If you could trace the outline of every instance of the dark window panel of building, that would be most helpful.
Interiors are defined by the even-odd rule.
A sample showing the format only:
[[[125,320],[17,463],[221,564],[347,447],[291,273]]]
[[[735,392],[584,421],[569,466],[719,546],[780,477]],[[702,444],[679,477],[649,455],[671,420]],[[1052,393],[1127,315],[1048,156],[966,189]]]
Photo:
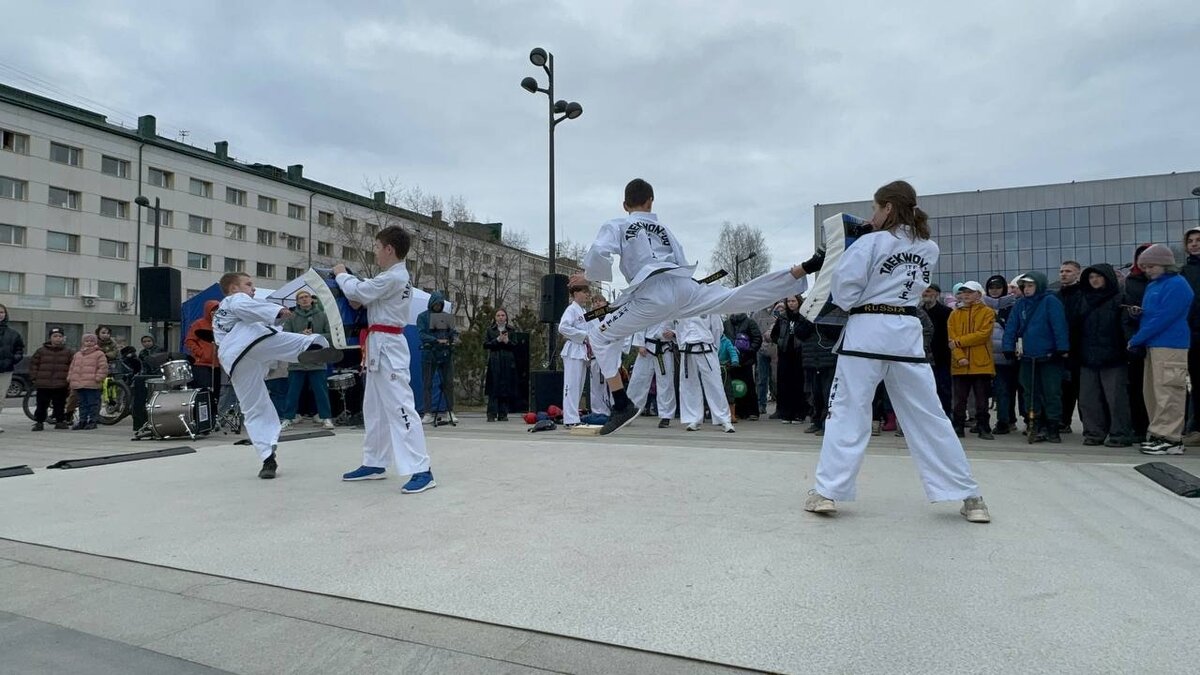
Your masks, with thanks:
[[[1136,235],[1135,240],[1137,244],[1146,243],[1152,243],[1152,235],[1151,226],[1148,222],[1135,224],[1135,229]]]
[[[1032,227],[1034,231],[1042,230],[1046,230],[1046,212],[1043,210],[1040,210],[1032,212]]]
[[[1046,250],[1035,250],[1033,253],[1033,265],[1035,269],[1048,269],[1047,254]]]
[[[1017,219],[1017,230],[1020,232],[1029,232],[1032,227],[1031,213],[1027,211],[1023,212],[1016,213]]]
[[[1183,202],[1180,200],[1173,200],[1166,203],[1166,219],[1169,221],[1178,221],[1183,219]]]
[[[1150,204],[1146,202],[1134,204],[1134,211],[1135,223],[1146,223],[1151,221],[1151,211]]]
[[[1089,211],[1088,207],[1080,207],[1073,210],[1073,222],[1074,226],[1077,230],[1081,228],[1086,228],[1090,226]]]
[[[1120,204],[1120,224],[1132,224],[1136,222],[1134,213],[1135,211],[1133,204]]]
[[[1089,208],[1089,224],[1094,227],[1105,225],[1105,211],[1103,207],[1099,206],[1094,206]]]
[[[1167,230],[1165,222],[1157,222],[1152,224],[1152,230],[1151,241],[1158,243],[1167,243]]]
[[[1047,229],[1045,233],[1046,239],[1046,246],[1049,248],[1057,248],[1061,246],[1061,231],[1057,229]]]
[[[1046,229],[1058,230],[1060,226],[1059,210],[1055,209],[1052,209],[1045,212]]]
[[[978,216],[967,216],[963,218],[964,226],[964,235],[972,237],[979,234],[978,223]]]
[[[1167,220],[1167,209],[1166,202],[1160,201],[1151,202],[1151,222],[1163,222]]]
[[[947,219],[950,223],[950,233],[954,236],[960,236],[964,235],[963,224],[963,220],[960,216]]]
[[[1118,224],[1105,224],[1105,243],[1109,245],[1122,244],[1121,231],[1121,226]]]
[[[1195,223],[1200,219],[1200,200],[1192,199],[1183,201],[1183,220]]]
[[[1122,224],[1118,226],[1120,229],[1121,243],[1126,244],[1135,245],[1137,240],[1135,234],[1135,225],[1131,223],[1129,224],[1122,223]]]
[[[1030,235],[1030,242],[1033,249],[1041,249],[1047,246],[1046,230],[1042,229],[1034,229]]]
[[[1109,205],[1104,207],[1104,221],[1105,225],[1116,225],[1121,223],[1120,209],[1120,205]]]

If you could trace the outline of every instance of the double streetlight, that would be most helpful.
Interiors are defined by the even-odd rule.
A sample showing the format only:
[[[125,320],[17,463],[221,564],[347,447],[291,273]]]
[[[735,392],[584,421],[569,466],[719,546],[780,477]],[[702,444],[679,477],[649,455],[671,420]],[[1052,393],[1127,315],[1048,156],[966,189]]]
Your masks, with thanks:
[[[740,265],[756,257],[757,252],[752,252],[743,258],[739,259],[735,258],[735,277],[734,281],[736,286],[740,286]]]
[[[548,97],[549,111],[549,236],[548,275],[552,277],[556,272],[555,203],[554,136],[555,127],[565,120],[579,118],[583,113],[583,106],[577,102],[554,99],[554,56],[539,46],[530,52],[529,59],[534,66],[542,68],[548,79],[547,88],[541,88],[536,78],[528,76],[521,81],[521,87],[530,93],[545,93]],[[547,356],[550,369],[553,369],[556,341],[554,331],[548,330],[548,349]]]

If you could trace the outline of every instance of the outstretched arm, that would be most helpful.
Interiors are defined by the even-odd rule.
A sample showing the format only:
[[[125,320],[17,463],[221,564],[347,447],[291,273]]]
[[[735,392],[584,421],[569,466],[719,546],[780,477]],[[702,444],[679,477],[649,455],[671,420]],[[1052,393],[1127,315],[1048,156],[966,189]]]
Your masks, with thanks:
[[[620,253],[620,231],[613,225],[606,222],[600,229],[593,243],[586,253],[582,262],[585,279],[596,281],[612,281],[612,255]]]

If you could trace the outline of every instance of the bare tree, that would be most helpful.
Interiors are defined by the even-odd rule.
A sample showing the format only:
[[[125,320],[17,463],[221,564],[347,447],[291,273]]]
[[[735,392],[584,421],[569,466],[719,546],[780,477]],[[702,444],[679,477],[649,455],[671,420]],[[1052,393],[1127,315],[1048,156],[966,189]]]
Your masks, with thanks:
[[[521,230],[505,230],[502,235],[502,243],[507,246],[525,251],[529,251],[529,237],[527,233]]]
[[[732,286],[765,273],[770,269],[770,254],[760,229],[745,223],[734,225],[726,220],[722,226],[718,241],[710,260],[711,271],[725,270],[730,274],[721,281]]]
[[[556,242],[556,258],[566,258],[579,263],[582,261],[590,246],[567,240],[561,240]]]

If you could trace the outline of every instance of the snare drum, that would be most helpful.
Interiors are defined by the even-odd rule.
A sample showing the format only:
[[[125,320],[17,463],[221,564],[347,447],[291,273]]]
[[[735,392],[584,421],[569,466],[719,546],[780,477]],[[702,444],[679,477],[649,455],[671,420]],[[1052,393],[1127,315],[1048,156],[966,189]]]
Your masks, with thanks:
[[[163,376],[163,380],[170,386],[181,386],[185,385],[192,380],[193,375],[191,365],[185,360],[175,360],[169,361],[162,365],[161,370]]]
[[[173,387],[165,381],[164,378],[159,377],[157,378],[151,378],[146,380],[147,391],[149,392],[170,391]]]
[[[345,391],[353,388],[356,384],[356,376],[352,373],[341,373],[327,377],[328,388],[333,391]]]
[[[211,432],[213,428],[213,416],[214,408],[211,393],[206,389],[185,389],[181,390],[156,391],[152,396],[147,406],[148,418],[148,426],[156,439],[164,439],[186,437],[193,439],[200,434]]]

